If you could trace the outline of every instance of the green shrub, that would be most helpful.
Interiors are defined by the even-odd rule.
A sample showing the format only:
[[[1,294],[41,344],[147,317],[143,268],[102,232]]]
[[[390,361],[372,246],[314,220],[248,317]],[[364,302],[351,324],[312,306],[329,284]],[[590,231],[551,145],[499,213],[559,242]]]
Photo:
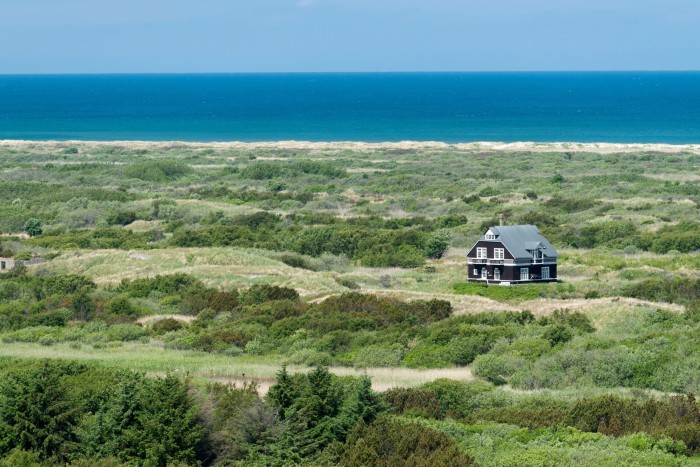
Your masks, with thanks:
[[[424,467],[440,465],[463,466],[475,465],[473,459],[466,454],[462,453],[456,444],[446,435],[420,424],[384,418],[380,418],[370,425],[360,423],[353,431],[346,442],[349,447],[345,453],[342,464],[350,467],[371,465],[381,467],[404,465],[410,465],[418,467]]]
[[[486,382],[474,381],[470,382],[447,379],[439,379],[423,385],[419,389],[435,392],[440,402],[440,412],[442,415],[457,419],[462,419],[471,415],[478,406],[477,400],[481,396],[494,390],[494,386]]]
[[[156,182],[167,182],[176,180],[192,172],[191,167],[184,163],[170,160],[152,160],[128,165],[124,171],[127,177],[140,179],[145,181]]]
[[[441,411],[440,401],[436,393],[433,391],[420,388],[393,388],[386,391],[382,394],[382,398],[389,407],[392,412],[398,415],[411,415],[438,419],[443,417],[444,415]]]
[[[353,367],[358,368],[389,367],[397,367],[401,365],[404,351],[401,345],[395,345],[390,348],[377,346],[364,347],[357,352],[353,359]]]
[[[182,322],[172,318],[166,318],[155,322],[152,326],[152,331],[157,335],[164,334],[168,332],[172,332],[177,331],[183,328],[184,326]]]
[[[522,359],[509,355],[504,355],[484,354],[476,357],[473,366],[473,371],[475,375],[486,379],[494,384],[499,385],[506,384],[508,378],[516,372],[524,363]]]
[[[266,284],[257,284],[252,286],[241,294],[241,302],[245,304],[259,304],[270,301],[281,300],[299,300],[299,294],[294,289]]]
[[[134,306],[126,295],[118,295],[107,302],[105,306],[105,312],[114,316],[119,316],[134,317],[140,314],[138,307]]]

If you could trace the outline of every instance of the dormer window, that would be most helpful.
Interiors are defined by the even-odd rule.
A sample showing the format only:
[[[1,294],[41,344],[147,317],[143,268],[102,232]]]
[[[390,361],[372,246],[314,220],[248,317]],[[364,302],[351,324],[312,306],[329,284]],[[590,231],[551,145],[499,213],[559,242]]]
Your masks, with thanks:
[[[495,234],[490,230],[486,232],[485,237],[486,240],[495,240],[496,238]]]

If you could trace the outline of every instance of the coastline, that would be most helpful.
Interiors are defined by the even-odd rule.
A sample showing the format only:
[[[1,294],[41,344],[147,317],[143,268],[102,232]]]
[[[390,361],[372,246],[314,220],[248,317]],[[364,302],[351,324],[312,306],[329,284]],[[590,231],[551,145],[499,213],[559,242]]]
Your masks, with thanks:
[[[0,149],[15,149],[25,147],[63,148],[71,146],[80,146],[87,149],[108,146],[118,146],[128,149],[185,149],[256,150],[289,150],[336,151],[343,150],[366,151],[389,150],[453,150],[469,152],[474,151],[545,152],[592,152],[604,154],[640,152],[658,152],[667,153],[690,152],[700,154],[700,144],[622,143],[534,142],[515,142],[509,143],[484,141],[452,144],[436,141],[407,141],[374,143],[357,141],[314,142],[294,140],[263,142],[242,142],[238,141],[220,142],[154,141],[121,140],[107,141],[67,140],[47,140],[43,141],[23,140],[0,140]]]

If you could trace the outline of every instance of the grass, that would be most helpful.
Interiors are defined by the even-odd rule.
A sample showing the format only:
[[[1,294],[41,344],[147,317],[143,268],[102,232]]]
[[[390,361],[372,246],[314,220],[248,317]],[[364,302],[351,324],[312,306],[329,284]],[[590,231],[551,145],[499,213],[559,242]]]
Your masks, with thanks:
[[[205,352],[168,350],[153,344],[141,344],[131,343],[118,347],[96,349],[86,345],[77,350],[65,344],[58,344],[48,347],[37,344],[16,343],[0,345],[0,357],[7,357],[25,359],[61,359],[102,364],[111,367],[128,369],[153,374],[163,374],[169,372],[188,374],[199,380],[221,381],[239,383],[256,381],[263,393],[274,383],[276,374],[283,365],[284,357],[237,356],[233,357]],[[330,367],[331,371],[340,376],[357,376],[366,374],[372,378],[372,385],[375,390],[383,391],[393,387],[412,387],[441,378],[448,378],[466,381],[473,378],[469,367],[422,370],[416,370],[405,368],[378,368],[356,369],[344,367]],[[287,368],[291,373],[306,372],[308,367],[291,365]]]
[[[347,289],[334,282],[331,273],[313,273],[306,270],[294,268],[272,258],[273,254],[262,250],[225,248],[172,248],[143,251],[106,250],[78,250],[63,253],[60,257],[42,266],[39,270],[55,273],[70,273],[87,275],[101,285],[116,285],[123,279],[180,273],[186,273],[204,281],[209,286],[223,289],[246,288],[256,283],[266,283],[291,287],[296,289],[303,295],[310,298],[341,292]]]

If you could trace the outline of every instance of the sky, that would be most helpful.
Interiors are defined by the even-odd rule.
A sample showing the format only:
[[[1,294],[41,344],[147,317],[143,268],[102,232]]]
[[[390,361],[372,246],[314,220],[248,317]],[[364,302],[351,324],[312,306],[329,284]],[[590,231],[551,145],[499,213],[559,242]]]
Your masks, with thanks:
[[[0,0],[0,74],[33,73],[122,73],[418,71],[665,70],[700,70],[700,0],[263,0]]]

